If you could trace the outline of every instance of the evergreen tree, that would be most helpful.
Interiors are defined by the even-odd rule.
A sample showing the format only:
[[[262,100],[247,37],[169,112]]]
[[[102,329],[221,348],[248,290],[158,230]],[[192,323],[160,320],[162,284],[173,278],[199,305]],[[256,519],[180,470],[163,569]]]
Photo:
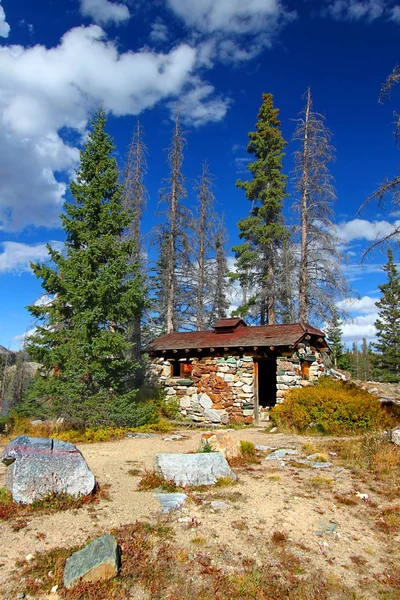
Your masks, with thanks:
[[[242,305],[236,312],[242,316],[249,316],[262,325],[267,323],[272,324],[276,322],[276,289],[275,276],[277,251],[287,237],[288,233],[283,223],[282,206],[286,193],[287,177],[282,173],[283,151],[286,145],[280,129],[279,110],[273,106],[273,94],[263,94],[263,100],[259,113],[255,131],[249,133],[248,153],[254,156],[254,160],[247,167],[251,175],[250,180],[238,180],[236,185],[245,191],[252,207],[249,216],[238,223],[240,238],[245,242],[233,248],[236,258],[236,273],[234,277],[244,285],[248,294]]]
[[[28,350],[31,356],[43,365],[42,376],[37,379],[32,394],[43,396],[50,400],[55,414],[73,418],[85,423],[99,423],[110,422],[127,423],[135,421],[135,391],[130,391],[128,382],[137,365],[126,357],[129,346],[126,336],[127,325],[136,317],[140,317],[145,301],[145,291],[139,265],[131,260],[136,248],[136,239],[123,239],[123,233],[131,222],[132,216],[122,205],[122,189],[118,183],[119,174],[115,158],[111,156],[114,149],[113,142],[105,130],[106,117],[102,108],[94,120],[87,141],[80,155],[80,166],[70,188],[73,200],[64,204],[65,213],[60,216],[66,236],[65,254],[48,247],[50,257],[55,267],[40,263],[31,265],[36,276],[41,279],[44,291],[53,298],[50,303],[28,306],[29,311],[39,322],[36,332],[29,340]]]
[[[333,362],[335,368],[340,368],[340,359],[342,358],[343,354],[342,333],[341,324],[337,311],[335,311],[326,329],[327,339],[331,349],[331,354]]]
[[[375,346],[379,354],[376,359],[376,372],[380,380],[388,382],[398,382],[400,378],[400,277],[393,256],[392,248],[388,248],[388,261],[383,268],[387,275],[388,280],[387,283],[378,286],[382,294],[381,299],[375,303],[379,312],[379,316],[375,323],[378,341]]]

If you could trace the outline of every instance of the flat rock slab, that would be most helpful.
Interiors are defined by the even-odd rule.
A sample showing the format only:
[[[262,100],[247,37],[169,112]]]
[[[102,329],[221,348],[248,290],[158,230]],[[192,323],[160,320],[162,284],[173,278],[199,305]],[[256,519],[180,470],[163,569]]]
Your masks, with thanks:
[[[64,587],[70,588],[81,581],[86,582],[93,582],[111,579],[117,575],[120,567],[120,552],[115,537],[109,534],[96,539],[81,550],[73,554],[66,562],[63,579]]]
[[[310,467],[319,469],[328,468],[333,466],[333,463],[329,462],[323,462],[313,461],[305,459],[297,459],[296,462]]]
[[[186,503],[187,495],[183,493],[164,493],[162,494],[154,494],[159,501],[161,505],[162,511],[163,514],[167,513],[173,510],[176,510],[180,508]]]
[[[232,481],[236,480],[236,476],[231,469],[228,463],[222,454],[218,452],[213,452],[209,453],[185,454],[161,453],[154,455],[154,467],[157,473],[163,476],[165,480],[172,481],[177,485],[184,486],[190,486],[213,485],[222,477],[229,477]]]
[[[88,495],[93,491],[96,481],[80,451],[73,444],[50,438],[30,437],[22,435],[11,441],[4,450],[2,456],[2,461],[7,467],[7,475],[6,480],[7,488],[12,494],[14,502],[24,504],[30,504],[52,493],[65,493],[75,497]]]
[[[267,456],[265,460],[279,460],[284,458],[288,455],[297,455],[297,450],[291,449],[279,449],[272,452]]]

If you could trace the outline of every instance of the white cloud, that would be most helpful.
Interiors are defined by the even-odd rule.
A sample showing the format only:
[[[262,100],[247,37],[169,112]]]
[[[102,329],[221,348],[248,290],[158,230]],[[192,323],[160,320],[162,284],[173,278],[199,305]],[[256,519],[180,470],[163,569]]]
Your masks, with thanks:
[[[213,97],[214,91],[214,87],[209,84],[202,83],[201,80],[194,78],[188,90],[184,92],[179,99],[170,103],[171,111],[175,113],[178,108],[184,123],[193,125],[197,127],[201,126],[209,122],[218,122],[224,118],[229,106],[230,100],[217,97]]]
[[[106,0],[80,0],[80,10],[82,15],[91,18],[94,22],[105,26],[111,23],[118,25],[130,19],[130,13],[128,8],[125,4],[113,2]]]
[[[0,70],[2,74],[2,84],[0,90],[0,151],[2,158],[0,165],[0,229],[17,230],[29,224],[40,226],[56,226],[66,188],[65,183],[59,181],[59,173],[66,173],[70,177],[78,160],[78,149],[64,140],[84,136],[88,118],[102,101],[106,110],[117,116],[137,114],[161,101],[181,97],[181,112],[186,122],[198,125],[219,120],[225,116],[230,101],[214,97],[214,88],[194,75],[197,60],[196,49],[183,42],[168,53],[159,53],[149,49],[120,53],[115,43],[107,40],[105,33],[99,26],[73,28],[63,36],[58,46],[49,48],[39,45],[29,48],[18,46],[6,46],[0,54]]]
[[[183,20],[187,27],[205,36],[201,57],[205,65],[218,58],[221,62],[230,62],[235,63],[250,60],[271,44],[283,27],[296,18],[296,12],[288,10],[280,0],[198,0],[191,2],[184,0],[167,0],[167,4],[172,11]]]
[[[392,3],[387,0],[327,0],[326,5],[321,12],[323,16],[328,16],[339,21],[365,21],[370,23],[380,18],[387,17],[395,21],[400,20],[400,7],[396,6],[391,6]]]
[[[376,302],[379,298],[373,298],[367,295],[357,299],[348,299],[338,302],[337,305],[338,308],[343,309],[350,312],[370,314],[368,313],[374,313],[377,311],[376,306]]]
[[[178,16],[182,18],[186,25],[204,33],[213,33],[220,31],[237,34],[244,34],[260,32],[275,31],[282,21],[288,18],[290,14],[279,0],[196,0],[196,2],[187,2],[187,0],[167,0],[168,5]]]
[[[22,243],[12,242],[2,242],[3,250],[0,254],[0,274],[5,273],[15,273],[30,272],[30,262],[45,261],[48,259],[48,251],[46,246],[44,243],[40,243],[31,245]],[[63,249],[64,245],[62,242],[56,241],[49,241],[50,245],[55,249],[59,251]]]
[[[10,30],[10,26],[9,25],[6,21],[6,17],[4,9],[1,5],[1,0],[0,1],[0,37],[7,38],[9,34]]]
[[[349,321],[345,322],[342,326],[342,330],[343,334],[342,338],[344,342],[354,342],[352,341],[360,342],[364,337],[369,341],[376,339],[376,329],[374,324],[379,313],[372,313],[364,316],[359,316]]]
[[[356,219],[336,225],[336,233],[339,239],[344,242],[347,243],[354,240],[366,240],[371,242],[386,236],[395,230],[395,228],[400,226],[400,220],[397,220],[392,223],[385,220],[379,221],[369,221],[365,219]]]
[[[158,18],[151,26],[151,30],[149,36],[151,42],[156,43],[164,43],[168,41],[170,36],[169,35],[168,27],[163,23],[161,19]]]

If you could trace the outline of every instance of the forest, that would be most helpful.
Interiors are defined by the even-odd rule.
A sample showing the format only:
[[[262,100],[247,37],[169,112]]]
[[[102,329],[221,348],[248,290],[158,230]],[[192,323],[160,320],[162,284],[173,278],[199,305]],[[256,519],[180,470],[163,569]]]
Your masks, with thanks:
[[[214,195],[215,183],[211,167],[205,159],[191,191],[184,174],[185,152],[190,152],[177,110],[170,145],[166,152],[167,177],[161,182],[157,217],[159,224],[145,237],[140,226],[147,200],[148,155],[143,128],[138,120],[124,167],[117,165],[114,143],[106,130],[106,114],[101,107],[93,120],[89,135],[80,155],[80,164],[60,216],[66,240],[64,252],[48,247],[51,263],[32,264],[33,273],[41,280],[44,295],[28,309],[35,321],[35,330],[18,356],[11,386],[6,383],[7,353],[3,355],[1,402],[9,395],[8,405],[31,417],[46,405],[52,414],[70,416],[82,422],[106,422],[121,424],[145,422],[153,408],[142,399],[146,367],[142,349],[149,340],[168,332],[210,329],[214,322],[227,316],[242,316],[250,326],[303,321],[326,329],[331,348],[332,366],[349,371],[354,378],[399,382],[400,356],[400,279],[390,244],[385,272],[388,280],[379,287],[383,297],[378,303],[377,342],[344,349],[341,326],[348,315],[337,307],[339,302],[354,295],[342,270],[345,261],[334,227],[335,188],[330,169],[336,155],[325,117],[314,109],[310,88],[304,95],[304,108],[297,117],[290,151],[295,153],[295,172],[285,173],[283,160],[290,144],[282,136],[279,112],[270,93],[263,95],[254,130],[248,134],[248,176],[235,182],[248,201],[246,215],[238,223],[239,243],[230,250],[223,214]],[[375,201],[382,205],[390,194],[396,206],[400,179],[385,182],[366,202]],[[41,365],[39,373],[30,383],[22,368],[27,358]],[[382,89],[382,100],[400,78],[400,71],[395,69]],[[398,230],[383,240],[377,240],[373,246],[397,241]],[[287,191],[289,177],[293,178],[294,192],[290,198]],[[290,222],[285,221],[283,207],[288,207]]]

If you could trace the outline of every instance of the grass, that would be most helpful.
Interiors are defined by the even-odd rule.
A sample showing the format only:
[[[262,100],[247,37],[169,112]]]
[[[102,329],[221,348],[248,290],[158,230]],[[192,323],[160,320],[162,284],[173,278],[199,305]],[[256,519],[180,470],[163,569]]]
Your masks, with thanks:
[[[17,504],[13,502],[11,493],[4,488],[0,488],[0,520],[9,520],[25,518],[34,515],[51,514],[62,511],[77,509],[87,506],[99,503],[100,499],[109,500],[108,488],[111,486],[105,485],[100,488],[99,485],[91,495],[75,498],[67,494],[51,494],[29,505]]]
[[[64,428],[53,421],[45,421],[41,424],[35,425],[31,425],[31,419],[14,416],[12,420],[12,426],[6,438],[15,437],[19,435],[23,435],[45,437],[50,437],[64,441],[74,443],[91,443],[117,441],[125,438],[128,433],[167,433],[174,431],[174,426],[167,419],[160,419],[156,422],[138,427],[134,428],[124,427],[114,427],[108,426],[84,428]]]
[[[378,493],[383,493],[390,501],[400,496],[400,448],[388,441],[381,434],[373,434],[354,439],[343,439],[339,441],[329,441],[329,448],[336,452],[335,462],[337,461],[347,468],[351,469],[356,476],[368,486],[375,486]]]
[[[173,493],[182,489],[172,481],[168,481],[164,479],[161,475],[152,470],[145,470],[144,474],[139,482],[137,489],[139,491],[148,491],[156,489],[160,489],[164,491],[169,493]]]
[[[59,597],[68,600],[119,600],[130,597],[147,597],[157,600],[165,599],[174,600],[233,600],[288,600],[354,600],[363,598],[357,592],[344,584],[339,578],[326,576],[319,570],[310,566],[306,555],[303,559],[288,550],[286,533],[279,531],[273,532],[271,541],[266,543],[266,552],[258,562],[255,558],[248,559],[240,553],[225,569],[218,550],[214,554],[204,551],[206,539],[199,535],[190,539],[192,550],[178,546],[171,529],[163,520],[154,523],[140,522],[124,525],[112,531],[122,551],[122,565],[118,578],[104,582],[80,584],[67,591],[63,586],[62,579],[65,561],[78,547],[66,549],[60,548],[38,554],[29,562],[23,561],[17,564],[17,572],[15,578],[15,590],[36,597],[46,594],[52,586],[57,585]],[[400,588],[400,572],[397,566],[387,563],[385,570],[367,583],[369,592],[376,597],[395,599]],[[355,555],[350,559],[356,568],[362,568],[362,558]],[[236,529],[246,530],[243,522],[233,522]]]
[[[315,490],[331,489],[334,484],[334,482],[331,478],[318,475],[311,477],[310,479],[305,482],[308,489]]]

